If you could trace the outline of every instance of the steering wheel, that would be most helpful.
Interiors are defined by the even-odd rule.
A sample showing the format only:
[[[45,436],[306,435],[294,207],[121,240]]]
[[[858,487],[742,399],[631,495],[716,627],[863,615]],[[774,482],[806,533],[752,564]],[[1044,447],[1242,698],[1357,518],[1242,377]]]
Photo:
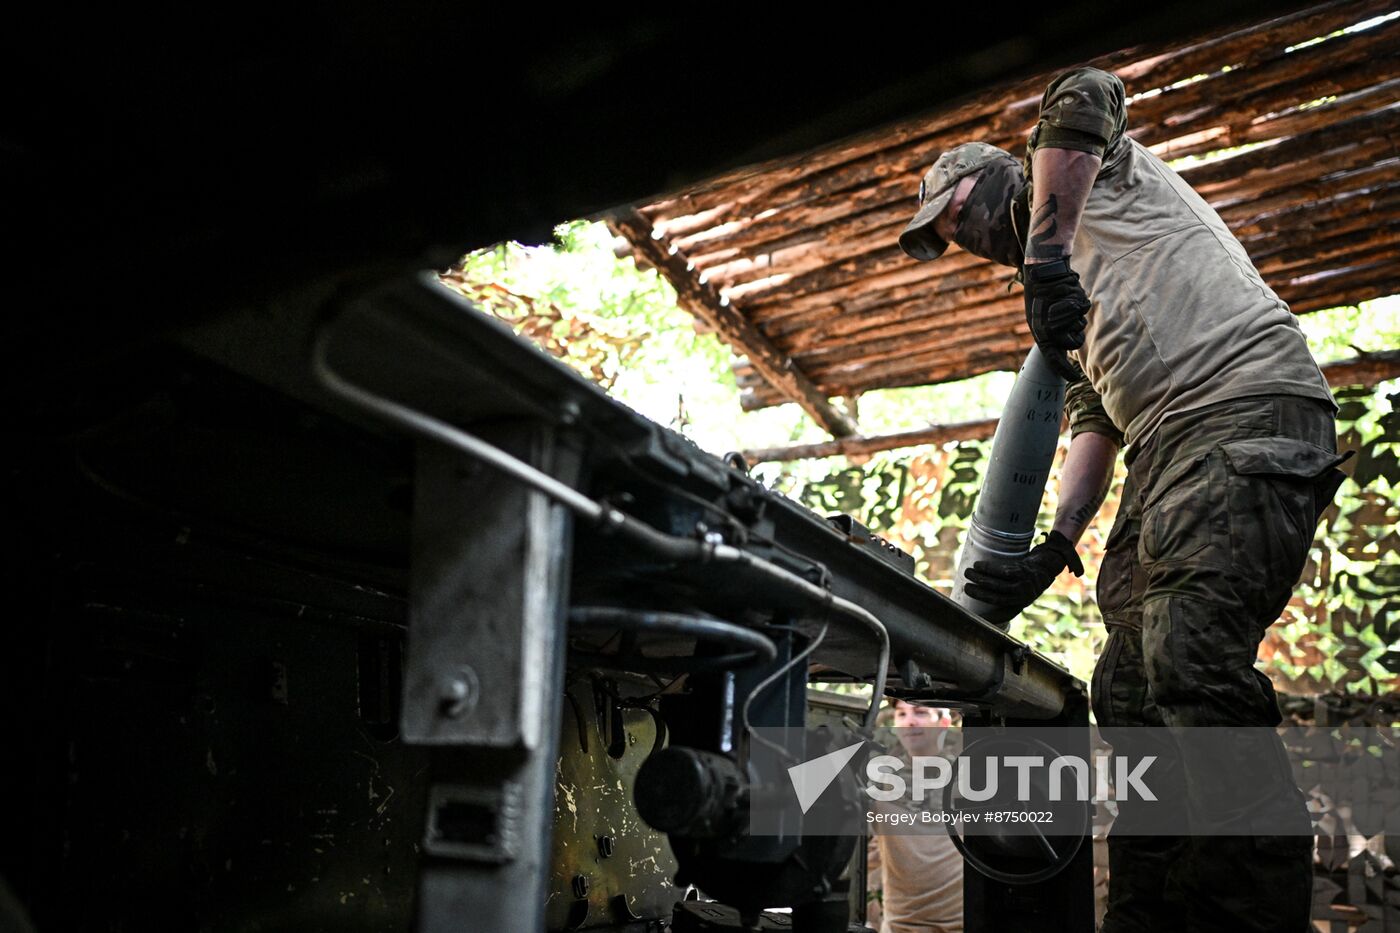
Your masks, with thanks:
[[[1047,764],[1063,754],[1040,739],[996,735],[974,740],[953,763],[952,777],[943,789],[942,805],[945,811],[957,815],[948,825],[950,838],[969,866],[988,878],[1011,885],[1025,885],[1047,880],[1066,868],[1077,855],[1091,826],[1092,801],[1050,800],[1046,769],[1037,769],[1029,783],[1029,800],[1017,800],[1014,786],[1009,790],[998,785],[997,793],[988,801],[972,801],[955,794],[958,783],[958,769],[964,760],[995,757],[1000,761],[1008,755],[1039,755]],[[996,822],[987,821],[987,814],[998,814]],[[1053,833],[1047,833],[1042,826],[1053,826]],[[1038,818],[1048,814],[1051,818],[1042,822]]]

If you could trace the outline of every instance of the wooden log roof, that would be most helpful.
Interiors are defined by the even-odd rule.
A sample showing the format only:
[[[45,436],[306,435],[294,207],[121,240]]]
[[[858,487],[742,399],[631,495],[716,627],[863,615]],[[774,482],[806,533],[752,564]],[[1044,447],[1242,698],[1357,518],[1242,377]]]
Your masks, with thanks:
[[[964,140],[984,140],[1021,156],[1043,89],[1054,74],[1046,73],[1003,85],[893,126],[792,157],[738,170],[617,214],[611,226],[626,242],[618,250],[659,271],[704,307],[700,326],[716,329],[741,358],[735,367],[745,410],[796,400],[833,435],[849,435],[853,426],[824,399],[882,388],[940,383],[1019,366],[1030,344],[1019,294],[1009,290],[1010,272],[952,247],[939,263],[918,263],[903,255],[895,240],[914,210],[919,178],[940,152]],[[1400,7],[1395,0],[1343,0],[1176,44],[1124,50],[1091,62],[1122,77],[1129,95],[1129,134],[1169,161],[1223,215],[1272,287],[1299,313],[1400,293]]]

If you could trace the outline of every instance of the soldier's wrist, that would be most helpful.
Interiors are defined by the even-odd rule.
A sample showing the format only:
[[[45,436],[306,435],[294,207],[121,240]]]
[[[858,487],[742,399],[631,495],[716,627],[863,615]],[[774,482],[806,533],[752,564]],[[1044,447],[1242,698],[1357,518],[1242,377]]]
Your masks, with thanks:
[[[1034,243],[1028,245],[1023,261],[1024,265],[1040,265],[1062,261],[1068,263],[1071,254],[1069,245],[1057,244]]]
[[[1027,280],[1034,283],[1069,274],[1073,271],[1070,266],[1070,257],[1067,255],[1051,259],[1032,259],[1028,256],[1025,262]]]

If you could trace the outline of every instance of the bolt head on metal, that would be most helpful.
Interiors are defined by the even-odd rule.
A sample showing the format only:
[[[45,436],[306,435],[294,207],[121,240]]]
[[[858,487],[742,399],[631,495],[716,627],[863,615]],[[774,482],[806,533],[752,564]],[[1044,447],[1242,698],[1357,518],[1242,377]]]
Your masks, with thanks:
[[[467,666],[462,666],[455,674],[445,678],[439,694],[439,705],[441,714],[448,718],[459,718],[467,713],[476,705],[479,695],[479,680],[474,670]]]

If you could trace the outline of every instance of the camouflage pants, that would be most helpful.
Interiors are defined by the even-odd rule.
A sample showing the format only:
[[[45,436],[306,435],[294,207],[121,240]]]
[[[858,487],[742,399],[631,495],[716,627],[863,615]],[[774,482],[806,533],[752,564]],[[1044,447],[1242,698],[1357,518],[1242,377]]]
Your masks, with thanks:
[[[1294,396],[1259,396],[1222,403],[1166,420],[1133,457],[1098,578],[1098,602],[1111,634],[1093,673],[1092,698],[1096,721],[1118,754],[1150,754],[1165,733],[1124,727],[1274,726],[1281,722],[1273,686],[1253,664],[1266,628],[1280,616],[1303,569],[1319,516],[1340,484],[1333,414],[1318,401]],[[1203,760],[1182,742],[1171,771],[1155,776],[1181,788],[1189,813],[1180,815],[1186,836],[1133,835],[1134,805],[1123,803],[1109,840],[1110,890],[1104,933],[1157,930],[1302,932],[1309,929],[1312,838],[1306,834],[1308,817],[1281,744],[1274,735],[1261,731],[1255,748],[1230,747],[1223,752],[1231,761]],[[1248,826],[1293,826],[1295,835],[1204,835],[1213,820]]]

